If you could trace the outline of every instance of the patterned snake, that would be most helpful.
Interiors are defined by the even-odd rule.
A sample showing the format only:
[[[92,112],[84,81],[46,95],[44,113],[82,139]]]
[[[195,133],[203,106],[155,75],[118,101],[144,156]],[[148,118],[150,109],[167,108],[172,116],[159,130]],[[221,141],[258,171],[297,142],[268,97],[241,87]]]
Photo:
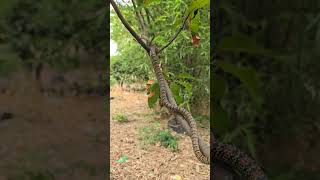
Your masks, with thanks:
[[[225,164],[230,167],[242,177],[248,180],[267,180],[266,176],[258,164],[254,160],[234,146],[215,141],[213,133],[212,135],[213,141],[212,145],[213,145],[211,152],[214,160],[220,163]],[[191,137],[193,150],[198,160],[205,164],[210,164],[210,156],[204,154],[201,150],[199,143],[199,137],[195,121],[190,113],[186,110],[176,105],[171,103],[168,99],[166,84],[166,81],[162,72],[159,61],[158,56],[158,49],[154,46],[150,46],[150,56],[154,71],[159,84],[160,90],[160,101],[161,105],[166,107],[172,112],[177,114],[183,117],[187,122],[189,124],[191,133],[190,136]]]
[[[167,108],[172,112],[177,113],[186,119],[188,123],[191,128],[191,137],[193,149],[196,156],[201,162],[206,164],[210,164],[210,157],[205,156],[201,151],[199,145],[199,137],[198,135],[195,121],[190,113],[186,110],[185,109],[175,105],[171,104],[168,99],[165,85],[166,81],[162,73],[162,72],[159,61],[158,60],[157,50],[155,46],[151,46],[150,51],[150,55],[153,67],[160,87],[160,101],[161,105],[166,107]]]

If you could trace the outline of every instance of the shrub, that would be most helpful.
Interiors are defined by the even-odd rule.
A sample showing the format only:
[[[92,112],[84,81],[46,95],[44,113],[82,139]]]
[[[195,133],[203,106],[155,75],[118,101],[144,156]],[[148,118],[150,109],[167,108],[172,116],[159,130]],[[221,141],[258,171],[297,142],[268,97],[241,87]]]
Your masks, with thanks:
[[[160,123],[155,123],[148,126],[145,126],[139,129],[139,137],[142,141],[142,148],[146,148],[150,145],[155,145],[158,141],[160,144],[160,145],[171,150],[172,151],[177,151],[178,147],[177,138],[172,135],[171,134],[168,130],[162,130],[160,126]]]

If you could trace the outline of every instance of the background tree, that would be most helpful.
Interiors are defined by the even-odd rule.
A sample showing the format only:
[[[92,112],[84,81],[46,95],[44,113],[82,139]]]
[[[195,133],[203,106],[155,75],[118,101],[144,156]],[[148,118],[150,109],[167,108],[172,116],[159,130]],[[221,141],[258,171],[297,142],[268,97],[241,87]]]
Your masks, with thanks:
[[[199,30],[198,35],[202,39],[197,47],[192,47],[192,37],[190,31],[187,27],[180,34],[169,47],[164,50],[162,64],[163,62],[164,71],[167,76],[169,81],[172,85],[177,102],[187,108],[197,115],[202,115],[198,118],[204,117],[208,121],[209,110],[208,106],[209,102],[209,48],[209,8],[207,7],[199,10]],[[164,46],[168,41],[176,32],[181,26],[185,11],[192,1],[186,1],[176,0],[163,2],[157,1],[132,1],[129,3],[118,3],[123,15],[132,27],[139,32],[142,28],[147,28],[148,36],[153,38],[152,42],[160,46]],[[111,78],[120,79],[128,83],[134,79],[144,80],[145,83],[148,79],[155,79],[148,55],[143,51],[140,45],[133,40],[131,35],[123,26],[116,16],[111,13],[111,24],[112,28],[111,37],[117,44],[118,53],[116,57],[111,57]],[[141,26],[141,23],[146,24]],[[122,77],[119,77],[120,73]]]
[[[214,114],[214,123],[219,137],[225,141],[234,143],[245,148],[254,156],[261,159],[272,179],[318,179],[320,163],[316,157],[319,150],[319,143],[315,143],[319,135],[319,118],[318,114],[319,104],[319,64],[318,60],[319,54],[319,14],[317,10],[320,4],[316,1],[283,1],[279,2],[246,0],[240,1],[216,1],[215,42],[216,64],[212,80],[215,104],[212,110]]]

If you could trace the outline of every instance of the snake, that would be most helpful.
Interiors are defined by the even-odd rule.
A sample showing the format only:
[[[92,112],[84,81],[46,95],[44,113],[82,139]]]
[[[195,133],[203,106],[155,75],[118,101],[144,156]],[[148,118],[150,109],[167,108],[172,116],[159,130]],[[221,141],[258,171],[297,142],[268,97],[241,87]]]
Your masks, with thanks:
[[[176,105],[170,103],[167,96],[167,92],[166,87],[165,85],[166,81],[162,72],[162,70],[160,65],[157,50],[158,52],[158,50],[156,46],[151,46],[150,49],[150,55],[154,71],[155,71],[156,77],[158,81],[160,89],[160,103],[161,105],[166,107],[167,108],[172,112],[176,113],[182,116],[188,123],[191,129],[191,134],[192,146],[195,154],[199,161],[205,164],[210,164],[210,157],[205,156],[201,150],[199,144],[199,136],[197,130],[196,123],[191,114],[185,109]]]
[[[213,144],[213,155],[212,155],[215,163],[218,163],[223,164],[229,167],[242,178],[248,180],[266,180],[268,179],[266,175],[257,162],[248,155],[235,146],[230,144],[228,144],[221,142],[216,142],[214,143]]]
[[[228,144],[221,142],[216,141],[214,137],[213,133],[211,133],[211,137],[213,142],[210,150],[213,157],[213,161],[220,163],[225,164],[233,169],[234,171],[247,180],[267,180],[267,177],[256,161],[249,156],[233,145]],[[199,161],[205,164],[210,164],[210,156],[204,154],[201,150],[199,143],[199,139],[200,137],[197,130],[196,123],[192,116],[190,112],[183,108],[171,103],[168,98],[166,83],[167,83],[162,71],[159,60],[159,54],[158,56],[159,49],[155,46],[150,46],[150,50],[149,54],[151,59],[151,61],[160,89],[160,104],[168,109],[172,112],[181,116],[186,120],[190,127],[190,136],[192,143],[193,150],[195,155]],[[215,174],[214,169],[212,174]]]

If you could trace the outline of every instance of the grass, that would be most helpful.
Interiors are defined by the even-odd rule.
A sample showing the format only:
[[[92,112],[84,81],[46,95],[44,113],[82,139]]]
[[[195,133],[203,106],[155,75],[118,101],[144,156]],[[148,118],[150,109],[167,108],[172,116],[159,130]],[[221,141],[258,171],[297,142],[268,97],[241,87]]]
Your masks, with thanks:
[[[128,122],[128,117],[126,115],[122,114],[115,114],[112,119],[118,122]]]
[[[145,126],[139,129],[139,137],[142,142],[142,148],[147,149],[149,145],[154,145],[159,142],[161,146],[162,146],[171,150],[172,151],[177,151],[178,149],[178,145],[177,141],[178,141],[177,137],[173,136],[168,130],[162,130],[160,126],[160,123],[157,122],[150,125],[146,126]]]

